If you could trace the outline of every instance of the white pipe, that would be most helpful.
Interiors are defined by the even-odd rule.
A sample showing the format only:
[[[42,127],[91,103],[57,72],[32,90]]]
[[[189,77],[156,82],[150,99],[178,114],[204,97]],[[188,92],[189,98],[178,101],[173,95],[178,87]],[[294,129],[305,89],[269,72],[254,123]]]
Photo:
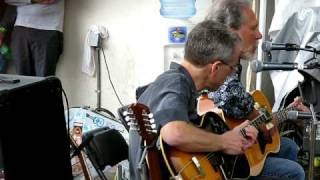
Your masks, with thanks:
[[[262,34],[262,39],[260,40],[257,52],[257,59],[260,61],[262,61],[263,57],[263,53],[261,47],[262,42],[265,40],[266,32],[266,14],[267,4],[267,0],[260,0],[259,6],[260,4],[259,13],[259,29]],[[256,74],[256,88],[257,90],[261,90],[262,74],[261,72],[260,72]]]

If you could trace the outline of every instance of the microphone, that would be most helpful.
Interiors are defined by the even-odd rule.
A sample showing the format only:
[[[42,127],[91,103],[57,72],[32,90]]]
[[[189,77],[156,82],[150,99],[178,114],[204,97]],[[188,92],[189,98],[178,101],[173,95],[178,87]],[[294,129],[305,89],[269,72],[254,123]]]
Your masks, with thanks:
[[[265,71],[270,70],[279,70],[288,71],[298,69],[298,70],[303,69],[311,69],[315,67],[313,66],[304,65],[300,65],[297,63],[287,63],[289,62],[283,63],[270,63],[262,62],[258,60],[255,60],[251,62],[250,63],[252,71],[257,72]]]
[[[291,51],[300,50],[300,46],[296,44],[288,43],[274,43],[267,41],[266,41],[262,43],[262,50],[265,52],[269,52],[273,50],[282,50]]]
[[[287,114],[287,118],[291,120],[304,119],[310,119],[312,118],[312,114],[309,112],[293,111],[289,111]],[[319,119],[320,117],[320,115],[317,115],[316,113],[316,118]]]

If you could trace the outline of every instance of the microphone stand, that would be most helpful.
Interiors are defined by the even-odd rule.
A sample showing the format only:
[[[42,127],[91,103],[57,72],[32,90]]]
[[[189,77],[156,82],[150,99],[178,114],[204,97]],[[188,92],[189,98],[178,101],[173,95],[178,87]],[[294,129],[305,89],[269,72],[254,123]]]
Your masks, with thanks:
[[[266,53],[267,57],[267,62],[271,62],[272,60],[272,56],[271,51],[267,51]]]
[[[96,70],[97,82],[97,87],[96,91],[97,95],[97,106],[95,110],[95,111],[100,112],[105,112],[113,117],[115,117],[110,111],[102,107],[101,106],[101,92],[102,94],[101,87],[101,56],[102,42],[102,38],[100,34],[98,36],[98,42],[96,47],[94,47],[96,55],[97,55],[97,62],[96,60],[97,66]]]
[[[315,152],[316,134],[316,130],[318,122],[315,111],[315,106],[317,105],[318,101],[317,96],[318,98],[317,92],[318,92],[316,88],[320,86],[320,82],[318,81],[311,75],[303,71],[299,70],[299,72],[303,75],[305,79],[303,83],[299,82],[298,86],[299,88],[300,94],[305,102],[309,104],[311,113],[312,115],[312,121],[310,121],[310,129],[311,129],[309,142],[309,167],[308,180],[313,180],[314,178],[314,173],[313,175],[314,169],[314,162]],[[307,91],[310,91],[311,88],[311,93]],[[305,96],[307,94],[310,96]]]
[[[96,60],[97,64],[97,87],[96,91],[97,95],[97,109],[100,109],[101,107],[101,62],[100,58],[101,46],[101,38],[99,33],[98,37],[98,41],[97,45],[98,44],[95,48],[97,56],[97,62]]]

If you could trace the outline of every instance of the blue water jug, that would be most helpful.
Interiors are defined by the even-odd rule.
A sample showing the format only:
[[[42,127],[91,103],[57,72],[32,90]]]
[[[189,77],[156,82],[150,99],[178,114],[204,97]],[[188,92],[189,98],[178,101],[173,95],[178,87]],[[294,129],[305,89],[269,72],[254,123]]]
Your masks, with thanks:
[[[191,17],[195,15],[196,11],[195,4],[195,0],[160,0],[161,4],[160,13],[163,17],[167,18],[186,19]]]

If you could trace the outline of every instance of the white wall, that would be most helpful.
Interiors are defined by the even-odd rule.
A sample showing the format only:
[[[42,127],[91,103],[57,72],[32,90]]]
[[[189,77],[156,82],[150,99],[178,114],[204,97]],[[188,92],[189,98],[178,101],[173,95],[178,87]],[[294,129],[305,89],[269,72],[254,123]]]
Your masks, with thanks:
[[[79,106],[88,105],[92,107],[96,107],[97,100],[95,91],[96,87],[96,77],[90,77],[81,72],[81,66],[83,55],[83,46],[87,30],[92,25],[98,24],[107,27],[110,36],[108,40],[104,42],[104,48],[112,80],[121,100],[125,104],[135,102],[135,88],[150,82],[163,71],[164,67],[163,46],[166,40],[166,25],[169,20],[161,17],[159,12],[160,4],[160,0],[137,0],[139,1],[125,0],[66,0],[65,22],[64,33],[64,52],[59,62],[57,70],[57,76],[61,79],[63,87],[67,94],[70,106]],[[102,57],[102,100],[101,104],[103,108],[110,110],[115,113],[117,109],[120,105],[111,87],[108,77],[105,64]],[[196,0],[198,14],[190,20],[195,23],[202,19],[212,0]]]

